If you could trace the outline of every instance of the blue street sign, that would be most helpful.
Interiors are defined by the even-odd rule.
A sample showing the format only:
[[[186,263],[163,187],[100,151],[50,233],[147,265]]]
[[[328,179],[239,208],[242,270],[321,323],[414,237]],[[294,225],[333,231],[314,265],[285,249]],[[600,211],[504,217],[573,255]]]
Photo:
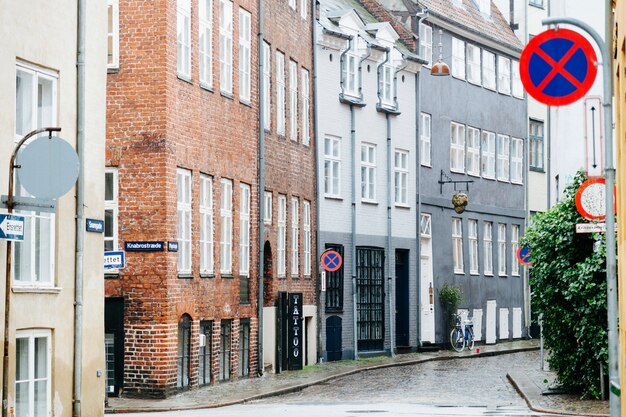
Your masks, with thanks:
[[[173,252],[178,252],[178,246],[179,248],[178,242],[168,242],[167,249],[168,247],[168,251]]]
[[[25,221],[25,217],[18,215],[0,214],[0,239],[10,240],[15,241],[24,241]]]
[[[120,269],[125,267],[125,253],[122,251],[104,251],[104,269]]]
[[[133,241],[129,242],[125,242],[125,251],[164,251],[165,247],[164,242],[160,241],[153,242],[151,241]]]
[[[91,232],[99,233],[103,233],[104,231],[104,222],[103,220],[99,220],[87,218],[86,221],[86,231]]]

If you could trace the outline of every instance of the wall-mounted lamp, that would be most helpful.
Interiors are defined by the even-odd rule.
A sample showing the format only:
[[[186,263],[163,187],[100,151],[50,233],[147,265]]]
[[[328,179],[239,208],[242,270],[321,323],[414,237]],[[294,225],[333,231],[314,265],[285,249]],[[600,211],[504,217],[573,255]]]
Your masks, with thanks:
[[[443,61],[442,50],[442,35],[443,31],[439,28],[439,45],[438,43],[439,51],[439,58],[437,62],[432,64],[431,71],[431,75],[436,76],[446,76],[450,75],[450,69],[448,65]]]
[[[469,193],[469,184],[475,182],[472,180],[453,180],[448,176],[441,170],[439,183],[440,185],[440,194],[443,194],[443,184],[453,184],[455,193],[453,195],[451,200],[454,207],[455,212],[459,214],[463,213],[465,209],[469,202],[468,191]],[[457,184],[465,184],[464,190],[459,190]]]

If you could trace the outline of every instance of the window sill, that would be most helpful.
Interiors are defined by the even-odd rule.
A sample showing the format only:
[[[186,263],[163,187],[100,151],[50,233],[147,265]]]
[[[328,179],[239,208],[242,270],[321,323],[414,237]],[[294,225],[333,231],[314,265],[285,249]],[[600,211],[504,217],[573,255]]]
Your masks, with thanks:
[[[487,277],[494,277],[494,274],[492,273],[484,273],[484,276]]]
[[[203,83],[201,81],[200,86],[201,88],[206,91],[213,93],[214,91],[214,89],[212,85],[207,85],[209,84]]]
[[[221,278],[226,279],[233,279],[234,277],[235,276],[231,273],[221,273]]]
[[[421,162],[421,166],[427,168],[432,168],[432,164],[431,163],[427,163]]]
[[[278,275],[277,278],[280,279],[286,279],[286,275]]]
[[[213,273],[201,273],[200,276],[200,278],[210,279],[215,278],[215,274]]]
[[[411,206],[407,204],[401,203],[395,203],[395,207],[399,209],[405,209],[410,210]]]
[[[325,195],[324,198],[330,200],[344,201],[343,200],[343,198],[339,196],[335,195]]]
[[[325,310],[325,313],[330,314],[343,314],[343,312],[344,312],[342,307],[333,308],[329,307],[328,306]]]
[[[507,179],[503,179],[499,178],[498,179],[497,178],[498,182],[509,183],[511,182]]]
[[[221,96],[232,100],[233,98],[232,92],[228,92],[223,90],[220,90],[220,94]]]
[[[477,177],[475,178],[480,178],[480,173],[470,172],[468,170],[467,174],[468,176]]]
[[[452,173],[461,174],[465,174],[465,171],[457,168],[450,168],[450,172]]]
[[[494,177],[490,177],[482,176],[483,179],[491,181],[495,181],[497,179]]]
[[[194,278],[193,274],[187,273],[179,273],[177,277],[179,278],[177,279],[192,279]]]
[[[512,274],[512,277],[519,278],[522,276],[519,274]]]
[[[363,204],[375,206],[379,205],[379,203],[377,201],[373,200],[362,199],[361,202]]]
[[[545,169],[542,167],[535,167],[531,166],[530,168],[529,166],[529,170],[533,172],[544,173],[545,173]]]
[[[180,74],[177,74],[177,78],[180,80],[191,84],[192,82],[192,78],[189,76],[184,75]]]
[[[470,272],[470,275],[473,276],[480,276],[480,273],[478,272]]]
[[[114,66],[116,67],[108,67],[107,70],[107,74],[116,74],[120,72],[120,70],[119,66]]]
[[[498,276],[501,278],[508,278],[508,275],[506,274],[499,274]]]
[[[59,294],[63,288],[59,287],[32,287],[20,286],[16,287],[14,285],[11,289],[13,293],[28,293],[51,294]]]
[[[511,184],[515,185],[519,185],[522,186],[523,184],[523,182],[513,181],[511,181]]]
[[[465,273],[464,271],[454,271],[454,274],[457,275],[463,275],[464,277]]]
[[[239,101],[240,103],[241,104],[247,107],[252,107],[252,104],[250,100],[249,99],[247,100],[240,97]],[[267,132],[267,129],[266,130]]]
[[[109,271],[111,272],[105,272],[104,277],[106,279],[116,279],[120,277],[120,273],[116,271],[117,272],[113,272]]]

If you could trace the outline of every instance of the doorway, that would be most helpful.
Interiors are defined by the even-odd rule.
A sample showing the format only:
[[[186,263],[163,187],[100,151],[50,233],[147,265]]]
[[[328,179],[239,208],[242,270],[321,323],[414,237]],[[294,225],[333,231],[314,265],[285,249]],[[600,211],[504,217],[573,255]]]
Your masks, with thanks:
[[[124,369],[124,327],[123,323],[124,303],[123,298],[105,298],[105,342],[106,364],[106,391],[109,396],[119,396],[123,387]]]
[[[396,249],[395,256],[396,298],[396,315],[395,319],[396,327],[396,346],[399,350],[410,347],[409,334],[409,250],[403,249]]]

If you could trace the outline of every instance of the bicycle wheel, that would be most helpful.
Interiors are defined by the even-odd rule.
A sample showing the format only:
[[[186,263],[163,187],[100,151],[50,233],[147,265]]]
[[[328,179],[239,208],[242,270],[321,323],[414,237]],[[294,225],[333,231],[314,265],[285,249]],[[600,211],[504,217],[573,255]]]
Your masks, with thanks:
[[[468,328],[468,337],[467,342],[466,340],[468,350],[473,350],[475,341],[474,338],[473,328]]]
[[[455,351],[460,352],[463,350],[465,343],[464,336],[462,331],[460,328],[456,328],[451,330],[450,336],[450,340],[452,347]]]

